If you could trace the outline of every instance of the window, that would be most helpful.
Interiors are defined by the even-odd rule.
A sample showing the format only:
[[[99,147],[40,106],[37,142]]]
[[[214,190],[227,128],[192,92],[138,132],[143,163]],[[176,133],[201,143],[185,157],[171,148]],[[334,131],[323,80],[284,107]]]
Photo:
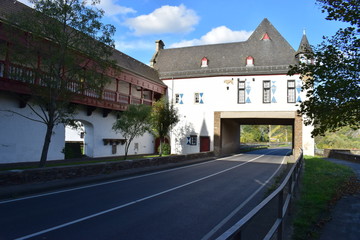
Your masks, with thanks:
[[[177,105],[180,101],[180,95],[179,94],[175,94],[175,102]]]
[[[197,136],[195,135],[190,135],[189,140],[188,138],[188,143],[189,145],[193,145],[193,146],[197,145]]]
[[[240,104],[244,104],[245,102],[245,81],[243,81],[239,80],[238,83],[238,103]]]
[[[208,67],[208,59],[205,57],[203,57],[201,61],[201,67]]]
[[[270,81],[266,80],[268,81],[263,81],[263,103],[271,103],[271,85]]]
[[[194,103],[200,103],[200,93],[195,93],[194,96]]]
[[[246,65],[247,67],[251,67],[254,66],[254,58],[252,56],[248,56],[246,59]]]
[[[290,103],[295,103],[296,96],[295,85],[295,80],[288,80],[287,85],[287,102]]]

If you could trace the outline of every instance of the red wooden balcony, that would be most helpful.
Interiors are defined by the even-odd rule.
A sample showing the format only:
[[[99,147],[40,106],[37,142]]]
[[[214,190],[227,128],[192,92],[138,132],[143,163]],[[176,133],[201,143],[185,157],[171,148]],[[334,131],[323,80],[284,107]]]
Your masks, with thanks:
[[[143,89],[142,86],[138,86],[132,83],[125,83],[129,85],[128,90],[129,94],[125,94],[123,90],[119,89],[119,79],[113,80],[116,81],[116,91],[109,89],[104,89],[101,95],[90,89],[83,90],[81,94],[75,94],[71,101],[71,102],[89,106],[103,108],[113,110],[125,110],[129,104],[141,104],[152,105],[153,101],[157,100],[163,94],[147,89]],[[42,85],[41,79],[36,79],[35,71],[29,68],[14,64],[8,63],[0,60],[0,90],[22,94],[31,94],[31,90],[28,84],[35,84]],[[75,93],[78,91],[81,83],[75,82],[68,82],[68,89]],[[132,85],[136,86],[138,97],[131,94]],[[151,94],[146,95],[142,92],[148,91]],[[127,79],[125,75],[123,79]],[[127,73],[122,73],[123,75]]]

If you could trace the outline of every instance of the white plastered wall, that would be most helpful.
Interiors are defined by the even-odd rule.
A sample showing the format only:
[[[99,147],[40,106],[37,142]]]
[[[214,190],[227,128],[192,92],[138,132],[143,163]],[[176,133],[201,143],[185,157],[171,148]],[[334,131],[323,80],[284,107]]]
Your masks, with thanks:
[[[209,136],[211,140],[211,150],[213,150],[214,120],[214,111],[273,111],[277,112],[286,111],[296,111],[298,108],[295,103],[287,103],[287,84],[288,80],[295,80],[296,88],[296,100],[305,99],[305,94],[299,91],[301,86],[301,82],[298,76],[274,75],[262,75],[260,76],[227,76],[215,77],[193,78],[164,80],[163,82],[168,86],[168,96],[169,100],[175,103],[175,94],[180,94],[179,103],[174,104],[178,110],[180,117],[180,122],[176,125],[171,133],[172,153],[191,153],[200,151],[199,141],[196,146],[187,144],[187,138],[191,135],[204,136]],[[303,126],[303,142],[304,152],[309,155],[313,155],[314,149],[314,140],[308,133],[312,131],[312,126]],[[246,104],[238,104],[238,79],[246,82]],[[271,103],[263,103],[263,81],[268,79],[271,83]],[[202,93],[202,103],[194,103],[194,93]]]
[[[40,160],[41,152],[44,140],[46,126],[41,123],[32,121],[15,114],[3,110],[11,110],[16,111],[26,116],[36,117],[28,107],[24,108],[19,108],[19,103],[17,99],[12,96],[5,94],[0,94],[0,124],[1,128],[0,133],[0,163],[31,162],[36,162]],[[97,109],[89,116],[87,116],[85,107],[80,107],[74,118],[84,123],[85,127],[85,143],[86,155],[90,157],[103,157],[120,156],[124,155],[124,145],[120,144],[116,146],[116,154],[112,154],[112,146],[108,145],[104,145],[103,138],[119,139],[123,139],[122,135],[113,131],[112,126],[116,119],[115,113],[110,113],[107,117],[103,117],[101,109]],[[65,146],[65,126],[61,124],[55,127],[52,137],[48,154],[48,160],[59,160],[64,158],[63,150]],[[152,154],[154,151],[154,138],[150,133],[146,133],[144,136],[134,139],[131,144],[128,153],[129,155],[140,154]]]

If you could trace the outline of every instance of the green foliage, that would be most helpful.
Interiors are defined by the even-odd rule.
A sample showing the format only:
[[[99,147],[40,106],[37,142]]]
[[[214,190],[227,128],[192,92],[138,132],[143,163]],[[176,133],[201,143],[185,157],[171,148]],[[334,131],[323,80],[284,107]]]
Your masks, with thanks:
[[[161,138],[160,139],[160,157],[162,154],[162,141],[168,134],[171,128],[179,122],[179,117],[177,111],[172,103],[169,103],[164,97],[159,100],[160,101],[155,102],[152,109],[151,118],[151,130],[155,137]]]
[[[76,142],[78,143],[65,143],[65,148],[63,150],[64,156],[65,154],[65,159],[81,158],[83,155],[83,148],[82,143]]]
[[[304,174],[302,178],[302,188],[300,198],[297,202],[297,210],[295,214],[293,239],[296,240],[311,239],[315,239],[317,234],[314,230],[314,226],[321,220],[320,218],[327,210],[330,202],[340,190],[343,185],[355,174],[350,168],[323,160],[324,159],[313,157],[305,157],[305,167]]]
[[[327,131],[335,131],[344,126],[349,126],[355,129],[360,129],[360,41],[359,37],[360,31],[360,21],[359,14],[360,2],[355,0],[349,0],[343,1],[317,0],[324,12],[328,12],[327,20],[336,20],[346,22],[352,25],[344,29],[339,29],[335,35],[331,37],[324,37],[324,41],[310,52],[306,53],[306,58],[316,60],[311,64],[302,63],[291,67],[288,75],[299,74],[304,82],[303,90],[306,90],[308,99],[300,104],[300,113],[307,116],[303,122],[307,125],[314,125],[313,135],[322,135]]]
[[[269,140],[269,125],[241,125],[240,130],[240,142],[243,143],[249,143],[264,142],[268,142]]]
[[[360,149],[360,130],[353,130],[349,127],[344,127],[335,132],[326,132],[324,136],[316,136],[315,139],[316,145],[318,149],[323,149],[327,148],[336,149]]]
[[[292,126],[278,125],[272,126],[271,124],[269,133],[270,141],[271,142],[291,142],[292,140]]]
[[[125,159],[126,159],[128,152],[129,147],[133,139],[136,137],[142,136],[145,132],[149,130],[150,125],[149,124],[151,112],[151,107],[147,105],[129,105],[127,110],[123,112],[117,120],[113,125],[112,129],[116,131],[121,133],[126,140],[125,147]]]
[[[160,152],[161,151],[162,151],[162,155],[170,155],[171,153],[171,148],[170,144],[167,143],[163,143],[161,147],[161,149],[159,145],[158,150],[159,154]]]

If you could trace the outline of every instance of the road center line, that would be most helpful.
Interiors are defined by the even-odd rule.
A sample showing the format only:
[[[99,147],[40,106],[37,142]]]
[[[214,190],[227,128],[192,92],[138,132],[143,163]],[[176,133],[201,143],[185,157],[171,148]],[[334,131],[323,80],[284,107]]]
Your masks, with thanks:
[[[209,175],[189,182],[167,190],[148,196],[128,203],[96,213],[88,216],[71,221],[57,226],[53,227],[21,237],[16,239],[17,240],[21,240],[28,239],[32,237],[38,236],[45,233],[49,232],[66,227],[67,226],[75,224],[95,217],[111,212],[115,211],[140,202],[168,193],[176,190],[190,185],[204,180],[218,175],[229,171],[239,167],[256,160],[266,155],[261,155],[257,157],[256,157],[245,162],[243,162],[237,165]]]

